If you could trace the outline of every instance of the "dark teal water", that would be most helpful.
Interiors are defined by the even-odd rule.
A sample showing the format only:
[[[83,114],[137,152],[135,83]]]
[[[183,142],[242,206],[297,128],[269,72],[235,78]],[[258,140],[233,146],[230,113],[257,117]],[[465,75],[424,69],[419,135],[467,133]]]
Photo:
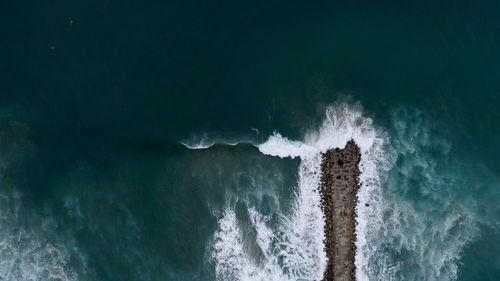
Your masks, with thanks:
[[[3,1],[0,10],[0,280],[315,280],[321,270],[322,258],[314,191],[315,154],[347,137],[367,141],[365,152],[367,164],[365,193],[361,199],[359,236],[365,239],[357,257],[359,280],[500,280],[500,125],[500,22],[498,1],[417,1],[413,3],[394,1],[305,2],[299,1],[255,1],[251,3],[187,1],[97,1],[69,2],[57,1]],[[343,115],[357,116],[340,123]],[[370,143],[374,140],[384,142],[378,146]]]

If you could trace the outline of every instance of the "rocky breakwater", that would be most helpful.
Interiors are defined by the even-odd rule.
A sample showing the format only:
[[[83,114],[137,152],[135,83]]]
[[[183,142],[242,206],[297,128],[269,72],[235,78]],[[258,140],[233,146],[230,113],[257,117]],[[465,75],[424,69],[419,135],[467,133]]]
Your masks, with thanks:
[[[355,253],[355,208],[357,201],[356,195],[359,188],[358,180],[360,172],[358,166],[361,156],[359,147],[351,139],[343,149],[332,149],[323,154],[322,169],[322,175],[320,188],[322,208],[325,216],[325,248],[328,260],[327,267],[324,273],[323,281],[334,281],[355,280],[355,267],[354,263]]]

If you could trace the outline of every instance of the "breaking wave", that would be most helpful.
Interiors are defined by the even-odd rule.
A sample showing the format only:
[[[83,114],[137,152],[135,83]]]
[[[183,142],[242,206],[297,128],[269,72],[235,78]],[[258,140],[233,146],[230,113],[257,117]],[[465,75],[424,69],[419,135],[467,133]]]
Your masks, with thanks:
[[[206,133],[200,134],[192,134],[178,143],[182,145],[188,149],[193,150],[207,149],[212,147],[215,145],[224,145],[235,146],[241,144],[254,144],[256,138],[259,134],[259,130],[252,128],[253,133],[255,136],[251,135],[243,136],[227,136],[223,137],[217,136],[215,137]]]

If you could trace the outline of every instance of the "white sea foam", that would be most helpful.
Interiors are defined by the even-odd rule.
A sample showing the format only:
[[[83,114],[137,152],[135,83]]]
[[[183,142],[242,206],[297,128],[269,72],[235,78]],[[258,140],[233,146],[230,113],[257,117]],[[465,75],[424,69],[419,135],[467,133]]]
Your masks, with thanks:
[[[261,214],[254,208],[249,208],[249,217],[253,226],[255,227],[256,231],[256,240],[257,244],[266,258],[270,256],[271,244],[274,236],[272,230],[268,227],[267,227],[266,223],[269,219],[267,217]]]
[[[77,274],[71,269],[69,256],[64,247],[50,237],[54,235],[55,222],[47,218],[34,218],[27,229],[25,221],[29,215],[21,207],[23,198],[22,194],[15,191],[7,193],[0,194],[0,280],[25,280],[29,281],[48,280],[78,280]]]
[[[246,263],[244,255],[242,239],[234,211],[228,209],[225,212],[223,218],[219,220],[219,231],[215,234],[212,257],[216,260],[216,275],[219,280],[240,280],[243,273]]]
[[[463,178],[455,167],[439,167],[437,160],[449,157],[451,146],[444,138],[434,135],[431,129],[436,123],[426,119],[419,111],[414,109],[400,108],[395,111],[393,118],[395,134],[391,143],[392,147],[384,156],[392,159],[399,158],[398,173],[391,176],[392,183],[386,186],[387,190],[382,198],[380,190],[372,191],[371,195],[378,203],[376,208],[365,214],[371,221],[366,232],[368,241],[366,244],[369,251],[365,253],[365,259],[360,262],[359,266],[363,266],[369,279],[398,280],[409,278],[408,268],[417,267],[419,271],[411,272],[412,280],[456,280],[458,276],[458,262],[463,247],[474,238],[478,230],[476,225],[477,215],[458,194],[463,188]],[[413,193],[409,199],[405,196],[409,190]],[[406,253],[404,259],[398,258],[402,253]],[[359,192],[367,192],[362,188]]]
[[[358,201],[356,208],[357,219],[356,232],[356,240],[355,244],[357,249],[355,257],[356,275],[356,280],[370,280],[370,261],[376,251],[373,247],[370,242],[378,237],[381,227],[382,210],[384,205],[381,187],[383,179],[383,175],[391,168],[392,164],[389,152],[384,148],[385,142],[385,134],[379,131],[374,137],[370,148],[362,150],[361,160],[359,164],[360,174],[359,180],[360,188],[357,193]],[[387,264],[382,264],[383,268],[387,268]],[[381,278],[381,280],[390,280]]]
[[[366,271],[369,252],[366,235],[373,227],[369,221],[373,208],[377,208],[378,191],[380,184],[380,168],[386,159],[383,152],[384,134],[376,130],[371,119],[363,116],[361,106],[342,103],[327,108],[325,119],[319,129],[307,133],[302,141],[292,141],[276,132],[265,142],[258,146],[259,151],[267,155],[282,157],[300,158],[298,189],[291,214],[282,214],[282,225],[273,231],[265,226],[265,219],[252,207],[249,212],[251,220],[255,227],[257,234],[256,242],[266,255],[266,261],[262,264],[252,264],[250,254],[243,248],[238,248],[238,254],[227,259],[228,255],[218,255],[220,249],[232,250],[230,244],[220,243],[222,237],[235,243],[235,232],[240,231],[237,220],[232,215],[231,209],[226,209],[226,214],[219,222],[220,227],[217,233],[213,258],[216,264],[218,280],[321,280],[326,264],[326,255],[324,251],[324,220],[320,205],[320,196],[317,190],[321,173],[321,153],[336,147],[343,148],[347,142],[352,139],[359,145],[362,153],[360,167],[362,174],[360,180],[363,186],[359,196],[360,203],[371,202],[370,210],[358,206],[359,222],[356,229],[358,238],[356,245],[359,250],[356,255],[357,280],[368,280]],[[230,273],[235,271],[241,272],[236,278]],[[226,227],[229,222],[232,227]]]

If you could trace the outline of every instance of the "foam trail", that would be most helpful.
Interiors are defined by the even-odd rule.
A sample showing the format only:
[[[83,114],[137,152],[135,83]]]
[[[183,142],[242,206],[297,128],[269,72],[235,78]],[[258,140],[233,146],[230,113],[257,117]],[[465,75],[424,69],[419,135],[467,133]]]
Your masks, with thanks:
[[[291,217],[281,216],[282,224],[278,229],[272,230],[267,224],[268,218],[260,213],[253,207],[248,207],[248,214],[251,223],[256,232],[256,243],[265,258],[259,264],[243,246],[244,242],[241,234],[242,230],[236,218],[233,208],[226,208],[223,216],[219,221],[219,228],[214,237],[212,258],[215,263],[216,275],[218,280],[266,281],[297,280],[319,280],[326,265],[326,256],[323,251],[323,230],[324,222],[322,218],[322,211],[318,205],[320,201],[319,193],[315,189],[319,183],[319,176],[316,172],[319,168],[320,158],[315,158],[300,165],[299,191],[297,195],[297,200],[294,204]]]
[[[291,141],[277,132],[270,136],[267,141],[257,146],[260,152],[267,155],[282,157],[300,158],[298,189],[291,214],[280,214],[282,222],[277,229],[272,230],[265,225],[265,221],[255,208],[249,208],[250,218],[256,229],[256,242],[264,253],[266,260],[262,263],[254,263],[250,254],[243,248],[238,248],[238,258],[227,259],[225,255],[218,254],[218,249],[226,247],[235,247],[220,241],[244,242],[230,237],[235,237],[236,230],[240,231],[237,220],[227,214],[232,212],[230,208],[226,209],[226,214],[219,222],[213,258],[216,266],[218,280],[228,280],[236,276],[229,274],[236,271],[240,273],[233,280],[321,280],[326,266],[326,255],[324,251],[324,219],[320,204],[320,197],[318,189],[321,173],[321,153],[336,147],[342,148],[352,138],[360,147],[362,154],[360,169],[362,173],[361,181],[366,192],[360,195],[360,203],[371,200],[380,184],[379,172],[380,162],[385,160],[383,152],[384,136],[381,132],[376,130],[371,119],[363,117],[361,106],[342,103],[327,108],[325,118],[319,129],[308,132],[302,141]],[[357,280],[367,280],[366,267],[368,256],[366,233],[371,229],[368,220],[369,211],[359,206],[360,222],[356,229],[358,237],[355,245],[361,250],[356,253]],[[371,208],[378,208],[374,201]],[[227,222],[232,226],[226,227]]]

